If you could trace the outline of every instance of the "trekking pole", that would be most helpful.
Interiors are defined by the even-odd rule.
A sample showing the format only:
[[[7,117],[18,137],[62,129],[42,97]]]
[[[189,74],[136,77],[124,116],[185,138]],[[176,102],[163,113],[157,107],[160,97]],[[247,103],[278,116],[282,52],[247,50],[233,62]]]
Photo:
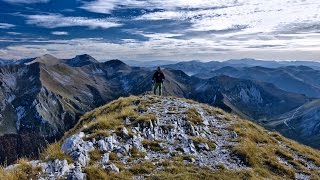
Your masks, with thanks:
[[[152,85],[151,90],[151,95],[153,95],[154,94],[155,82],[156,81],[152,80],[152,84],[150,85]]]

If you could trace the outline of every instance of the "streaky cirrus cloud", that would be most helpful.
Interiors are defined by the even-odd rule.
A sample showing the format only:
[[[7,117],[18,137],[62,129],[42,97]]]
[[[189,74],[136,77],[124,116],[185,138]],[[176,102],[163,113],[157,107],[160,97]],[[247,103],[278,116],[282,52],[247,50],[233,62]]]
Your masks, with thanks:
[[[30,57],[44,53],[51,53],[60,57],[84,53],[89,53],[101,59],[105,58],[132,59],[173,59],[190,60],[195,59],[206,60],[238,58],[248,57],[252,58],[267,59],[319,60],[320,28],[320,16],[319,12],[320,4],[319,0],[272,0],[266,1],[254,0],[124,0],[68,0],[68,3],[51,1],[47,4],[20,6],[5,4],[13,9],[7,12],[12,19],[6,19],[5,23],[9,23],[14,26],[0,24],[0,32],[5,34],[0,40],[1,57]],[[22,34],[16,37],[13,31]]]
[[[69,16],[67,17],[60,14],[49,14],[47,15],[24,15],[27,19],[26,23],[29,24],[47,28],[69,27],[76,26],[82,26],[92,28],[92,29],[99,28],[105,29],[114,27],[118,27],[123,25],[110,19],[95,18],[79,17],[71,17]]]
[[[285,1],[268,1],[248,0],[244,1],[240,0],[234,2],[233,6],[230,0],[224,5],[222,0],[219,8],[200,8],[201,6],[196,3],[192,4],[192,1],[186,1],[184,5],[176,6],[181,7],[188,7],[187,4],[191,4],[194,9],[192,9],[166,10],[171,8],[165,8],[165,10],[155,12],[147,13],[136,18],[138,20],[165,20],[188,21],[193,25],[189,30],[198,31],[203,31],[220,30],[233,28],[238,26],[241,27],[247,26],[247,32],[253,33],[256,32],[267,32],[279,30],[279,28],[284,27],[289,24],[302,22],[307,23],[320,23],[318,9],[316,0],[311,0],[307,1],[301,0],[295,1],[291,0]]]
[[[51,0],[2,0],[2,1],[12,4],[27,4],[42,3],[46,3],[50,1]]]
[[[7,34],[14,35],[21,35],[23,33],[13,32],[9,31],[11,32],[7,32]]]
[[[0,29],[9,29],[15,27],[15,25],[7,23],[0,23]]]
[[[150,0],[146,1],[136,0],[95,0],[96,1],[85,2],[81,8],[85,9],[91,12],[101,13],[108,14],[112,13],[113,10],[124,8],[140,8],[152,10],[157,9],[173,10],[182,9],[188,9],[211,8],[216,8],[235,5],[239,4],[238,0],[174,0],[176,1],[168,0]]]
[[[54,31],[52,32],[51,33],[51,34],[56,35],[62,36],[61,35],[63,36],[64,35],[69,35],[69,33],[64,31]]]
[[[212,60],[213,58],[221,60],[244,58],[248,57],[248,54],[259,59],[265,59],[267,58],[274,59],[274,55],[277,55],[277,60],[302,59],[317,60],[320,54],[317,50],[320,43],[320,35],[313,34],[318,38],[310,39],[299,39],[283,40],[275,39],[266,41],[263,39],[252,39],[244,41],[240,44],[238,40],[233,39],[225,40],[224,35],[219,35],[214,38],[206,38],[204,37],[188,39],[174,39],[182,34],[162,33],[149,33],[139,32],[150,39],[147,41],[138,41],[134,39],[124,39],[118,43],[106,41],[104,38],[80,38],[68,40],[30,39],[23,40],[23,42],[28,42],[31,44],[21,44],[9,46],[1,50],[0,56],[5,57],[9,57],[12,59],[18,59],[24,57],[31,57],[38,56],[49,53],[62,58],[69,58],[77,54],[89,53],[101,60],[112,59],[116,58],[126,60],[138,59],[139,60],[147,59],[154,60],[160,59],[165,60],[186,60],[191,59]],[[8,41],[8,39],[3,39],[3,41]]]

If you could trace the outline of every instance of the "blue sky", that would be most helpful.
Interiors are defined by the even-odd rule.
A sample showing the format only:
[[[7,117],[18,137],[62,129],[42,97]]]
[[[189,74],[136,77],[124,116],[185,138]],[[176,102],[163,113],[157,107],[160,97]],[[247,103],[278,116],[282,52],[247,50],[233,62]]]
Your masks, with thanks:
[[[316,0],[147,0],[33,0],[0,0],[0,59],[16,59],[40,56],[44,54],[50,54],[62,58],[69,58],[79,54],[87,53],[100,60],[114,59],[133,60],[221,60],[247,58],[283,60],[320,60],[320,2]]]

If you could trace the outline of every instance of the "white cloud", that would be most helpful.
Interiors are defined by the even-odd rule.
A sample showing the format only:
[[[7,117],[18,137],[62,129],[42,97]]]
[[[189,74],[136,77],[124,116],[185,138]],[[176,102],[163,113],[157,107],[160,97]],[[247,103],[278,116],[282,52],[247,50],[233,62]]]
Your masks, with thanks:
[[[39,39],[33,40],[27,39],[23,41],[30,44],[14,45],[0,49],[0,56],[5,57],[9,59],[13,59],[39,56],[48,53],[63,58],[70,58],[77,54],[81,54],[88,53],[101,60],[112,59],[119,59],[128,60],[136,59],[140,60],[142,59],[157,60],[161,59],[166,60],[190,60],[194,59],[207,60],[222,60],[234,58],[243,58],[250,57],[260,59],[267,59],[286,60],[290,59],[297,60],[319,60],[320,53],[317,49],[320,42],[320,35],[305,36],[304,39],[299,40],[295,39],[288,40],[272,39],[267,41],[262,39],[249,39],[241,43],[235,39],[225,40],[224,35],[218,36],[211,38],[206,37],[187,39],[177,39],[171,38],[182,35],[172,33],[142,34],[150,39],[147,41],[139,41],[132,39],[124,39],[119,43],[115,43],[107,42],[103,39],[99,38],[95,38],[63,40],[44,40]],[[5,42],[11,39],[4,39]]]
[[[27,4],[42,3],[46,3],[50,1],[51,0],[2,0],[2,1],[13,4]]]
[[[138,20],[173,20],[190,22],[193,26],[188,30],[197,31],[201,31],[220,30],[231,29],[235,27],[248,27],[247,32],[255,33],[256,32],[270,32],[274,31],[278,28],[287,24],[303,22],[307,21],[319,24],[319,1],[315,0],[300,0],[277,1],[275,0],[271,1],[249,0],[227,1],[219,1],[219,4],[216,0],[208,1],[196,1],[190,0],[192,1],[170,1],[172,2],[162,1],[168,3],[167,6],[164,6],[165,11],[147,13],[135,19]],[[221,8],[214,8],[215,6]],[[158,4],[162,4],[159,1]]]
[[[160,11],[158,12],[148,13],[136,18],[136,20],[185,20],[189,18],[188,13],[186,10],[185,12],[179,11]]]
[[[83,9],[92,12],[110,14],[121,9],[135,8],[145,10],[155,10],[151,11],[145,11],[144,15],[130,19],[134,22],[126,29],[119,28],[119,31],[123,31],[144,36],[147,41],[141,41],[133,38],[141,36],[126,37],[118,43],[106,42],[102,39],[75,39],[67,41],[61,40],[38,40],[23,39],[23,45],[10,46],[1,50],[3,57],[31,57],[45,53],[49,53],[62,57],[71,57],[77,54],[88,53],[102,59],[108,55],[110,59],[114,58],[125,59],[200,59],[205,60],[250,57],[262,59],[308,59],[319,60],[320,54],[319,50],[320,38],[319,32],[320,16],[319,12],[320,2],[316,0],[272,0],[266,1],[254,0],[146,0],[96,0],[88,2],[83,0]],[[77,26],[106,29],[112,27],[119,27],[123,24],[127,23],[128,19],[98,19],[82,17],[66,17],[60,14],[50,14],[46,15],[26,15],[27,23],[41,27],[50,28]],[[0,42],[12,42],[19,43],[18,39],[0,39]],[[137,26],[131,25],[140,22],[136,21],[160,21],[159,24],[143,22]],[[174,23],[160,24],[161,20],[173,20]]]
[[[0,29],[9,29],[15,27],[15,25],[6,23],[0,23]]]
[[[83,26],[88,27],[93,29],[98,28],[106,29],[108,28],[121,26],[121,24],[113,21],[115,20],[107,19],[97,19],[82,17],[66,17],[60,14],[51,14],[47,15],[24,15],[27,19],[27,24],[33,24],[41,27],[50,28],[66,27],[77,26]]]
[[[7,32],[7,34],[14,35],[21,35],[23,33],[13,32]]]
[[[174,10],[183,8],[184,9],[207,8],[214,8],[233,5],[238,4],[238,0],[174,0],[176,1],[170,0],[149,0],[145,1],[137,0],[94,0],[96,1],[86,2],[82,7],[82,8],[92,12],[110,14],[112,10],[114,10],[124,8],[137,8],[148,9],[152,10],[157,9]]]
[[[91,12],[102,13],[106,14],[110,14],[112,10],[116,9],[117,8],[122,5],[124,5],[127,7],[131,6],[134,7],[145,7],[148,3],[144,1],[130,0],[95,0],[97,1],[86,2],[81,8]]]
[[[56,35],[68,35],[69,33],[68,32],[60,31],[55,31],[51,32],[51,34]]]

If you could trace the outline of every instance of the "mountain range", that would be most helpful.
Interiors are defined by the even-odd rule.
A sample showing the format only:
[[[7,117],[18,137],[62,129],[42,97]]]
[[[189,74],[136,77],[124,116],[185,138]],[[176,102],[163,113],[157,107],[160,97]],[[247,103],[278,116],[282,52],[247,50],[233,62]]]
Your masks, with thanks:
[[[174,63],[163,65],[163,67],[167,68],[171,68],[184,71],[186,73],[190,75],[201,74],[209,73],[212,71],[214,71],[224,67],[233,67],[237,68],[246,67],[253,67],[258,66],[268,68],[276,68],[290,66],[307,66],[312,68],[316,70],[320,70],[320,63],[312,61],[285,61],[263,60],[259,60],[246,58],[244,59],[233,59],[225,61],[214,61],[204,62],[193,60],[195,61],[190,61]]]
[[[42,149],[46,144],[61,138],[65,132],[72,128],[78,121],[80,116],[93,109],[120,97],[141,94],[151,91],[153,70],[145,67],[132,67],[119,60],[112,60],[104,62],[99,62],[87,54],[70,59],[61,59],[48,55],[30,59],[21,63],[13,63],[0,66],[0,97],[1,101],[0,108],[0,145],[0,162],[13,163],[19,157],[28,155],[30,156],[38,156],[38,149]],[[164,84],[164,95],[169,96],[184,97],[219,107],[223,109],[282,132],[286,131],[287,126],[282,126],[281,117],[303,106],[306,110],[310,108],[309,104],[313,102],[316,98],[295,92],[289,92],[270,81],[263,81],[259,79],[239,77],[232,77],[221,74],[206,78],[201,78],[187,75],[183,70],[173,69],[175,65],[169,65],[163,70],[166,77]],[[320,143],[305,141],[304,131],[299,128],[299,138],[291,137],[303,143],[316,147],[320,147]],[[312,136],[316,139],[319,135],[319,125],[312,132]],[[311,71],[317,71],[304,67],[295,67]],[[200,71],[208,66],[199,67],[195,65]],[[268,123],[276,121],[275,126]],[[294,70],[294,67],[285,67]],[[315,117],[313,121],[319,121]],[[211,73],[211,69],[206,72]]]
[[[271,83],[275,85],[279,88],[289,92],[304,94],[310,97],[315,97],[320,98],[320,71],[311,68],[307,66],[288,66],[276,68],[268,68],[259,66],[249,67],[243,67],[239,68],[227,66],[207,73],[200,73],[193,76],[197,76],[196,77],[205,79],[221,75],[225,75],[236,78],[253,80]]]

